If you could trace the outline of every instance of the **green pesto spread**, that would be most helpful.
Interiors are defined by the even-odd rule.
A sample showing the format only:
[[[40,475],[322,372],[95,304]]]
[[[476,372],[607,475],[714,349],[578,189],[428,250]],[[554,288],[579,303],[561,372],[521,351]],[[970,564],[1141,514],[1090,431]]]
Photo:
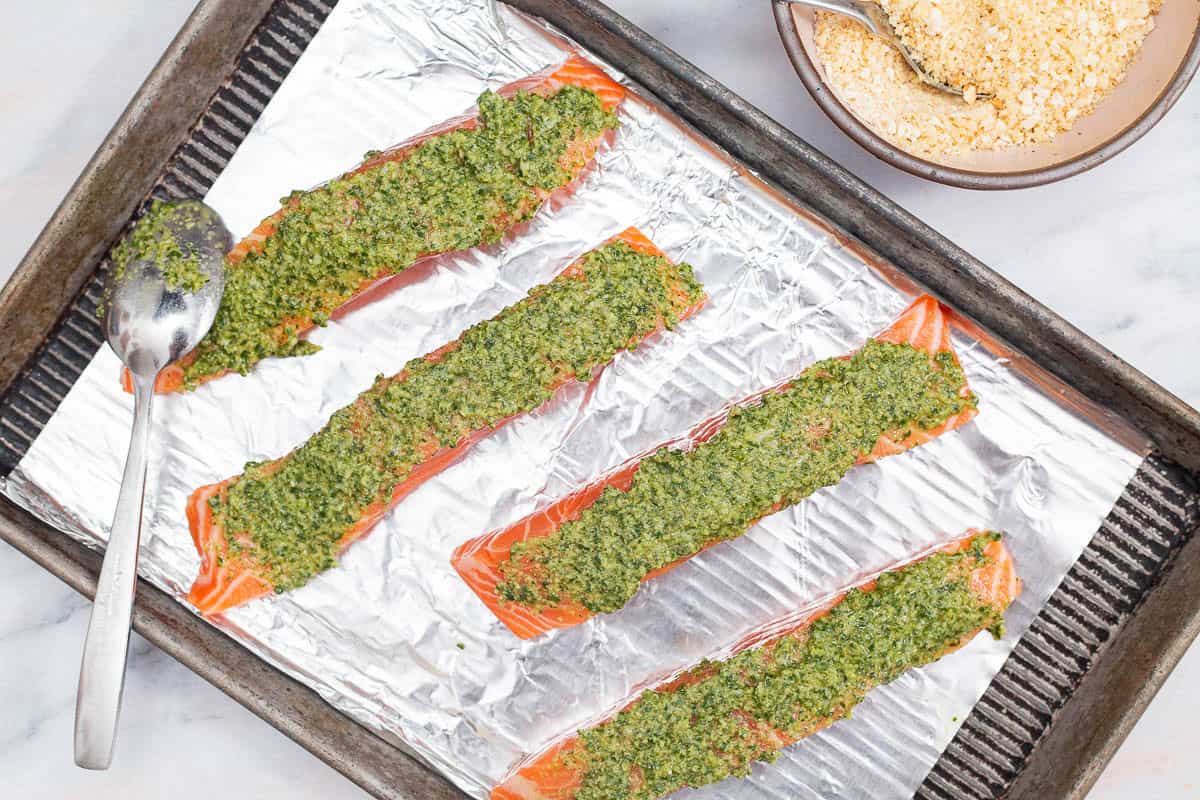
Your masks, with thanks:
[[[421,255],[454,251],[497,241],[510,226],[532,217],[547,193],[568,183],[583,164],[577,146],[617,126],[616,117],[604,108],[599,96],[590,90],[567,85],[548,98],[523,92],[507,99],[488,91],[479,98],[479,126],[442,133],[418,145],[403,160],[393,160],[334,180],[311,192],[297,192],[282,201],[286,210],[259,251],[252,251],[228,268],[224,298],[211,331],[195,350],[195,360],[184,364],[184,386],[193,387],[200,378],[229,370],[246,373],[262,358],[310,354],[318,348],[298,337],[312,324],[322,325],[368,281],[409,268]]]
[[[977,535],[966,549],[953,554],[938,553],[880,577],[873,591],[850,591],[839,605],[808,628],[721,662],[706,662],[689,673],[699,681],[679,688],[650,691],[606,723],[579,734],[582,746],[559,757],[583,770],[583,778],[574,800],[654,800],[686,786],[703,786],[731,776],[746,776],[753,761],[775,759],[780,744],[764,735],[773,730],[795,740],[815,732],[828,722],[846,716],[872,688],[893,681],[908,669],[930,663],[981,630],[990,628],[996,636],[1002,635],[1002,610],[975,595],[969,587],[969,572],[988,561],[983,549],[1000,534]]]
[[[698,552],[708,543],[738,537],[757,519],[839,481],[883,434],[933,428],[976,402],[974,397],[959,396],[966,377],[949,352],[931,356],[915,347],[872,340],[850,359],[830,359],[813,365],[786,389],[767,395],[761,403],[736,409],[718,434],[689,452],[665,447],[641,463],[628,492],[609,487],[576,521],[565,523],[552,535],[516,544],[500,568],[504,579],[496,586],[500,600],[538,609],[566,602],[578,603],[595,613],[616,611],[632,598],[647,573]]]
[[[155,200],[147,211],[112,251],[113,277],[118,279],[130,264],[141,261],[157,264],[162,271],[167,288],[192,293],[200,290],[208,281],[208,277],[201,268],[200,256],[193,243],[180,241],[172,231],[180,225],[199,224],[194,211],[186,206]],[[98,309],[98,315],[103,316],[104,305]]]
[[[381,378],[352,404],[334,414],[327,426],[277,464],[250,464],[224,497],[212,500],[216,518],[226,532],[230,553],[258,564],[278,592],[294,588],[335,564],[341,537],[375,503],[387,503],[396,487],[437,448],[454,447],[470,434],[542,405],[565,380],[585,380],[620,351],[655,331],[660,322],[670,328],[704,297],[688,266],[671,264],[666,258],[644,254],[623,243],[609,243],[584,256],[576,266],[494,318],[468,329],[453,349],[436,359],[414,359],[398,377]]]

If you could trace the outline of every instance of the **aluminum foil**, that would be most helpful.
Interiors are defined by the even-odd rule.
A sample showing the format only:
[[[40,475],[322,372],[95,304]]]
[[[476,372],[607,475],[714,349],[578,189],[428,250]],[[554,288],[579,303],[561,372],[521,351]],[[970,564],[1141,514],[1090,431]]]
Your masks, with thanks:
[[[853,470],[849,477],[647,585],[624,610],[527,643],[499,624],[449,566],[450,553],[462,542],[512,522],[717,412],[726,403],[778,383],[814,360],[851,351],[897,316],[911,296],[822,226],[654,105],[632,96],[620,110],[622,129],[572,196],[540,211],[529,230],[495,247],[442,259],[431,275],[314,333],[323,350],[312,357],[264,362],[248,377],[231,376],[158,402],[141,569],[147,579],[182,597],[199,567],[182,510],[193,488],[239,473],[245,461],[278,457],[302,442],[374,380],[492,316],[605,238],[635,223],[675,259],[690,262],[712,296],[704,312],[611,363],[591,392],[569,387],[548,406],[498,432],[405,500],[333,569],[299,590],[234,609],[218,626],[373,730],[407,744],[469,793],[482,798],[523,757],[620,707],[634,692],[726,648],[750,632],[973,526],[1005,529],[1025,585],[1003,641],[981,636],[965,649],[871,694],[852,718],[787,750],[777,763],[757,766],[750,777],[679,794],[689,798],[896,798],[911,796],[1044,601],[1081,552],[1141,461],[1142,446],[1079,414],[1079,398],[1044,385],[1038,375],[959,327],[953,340],[982,408],[976,422],[912,452]],[[341,0],[207,197],[237,235],[245,234],[293,188],[312,186],[355,165],[364,152],[397,142],[471,106],[478,94],[563,60],[566,44],[537,23],[501,7],[502,26],[484,0]],[[131,418],[131,399],[117,387],[117,360],[107,348],[97,355],[5,486],[7,495],[88,544],[102,545],[115,503]]]

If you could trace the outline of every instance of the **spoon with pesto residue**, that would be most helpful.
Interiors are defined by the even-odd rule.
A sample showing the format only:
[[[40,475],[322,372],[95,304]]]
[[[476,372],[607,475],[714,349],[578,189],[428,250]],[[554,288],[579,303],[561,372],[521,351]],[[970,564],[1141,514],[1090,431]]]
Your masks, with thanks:
[[[218,213],[199,201],[155,202],[113,252],[113,265],[100,311],[110,346],[131,373],[134,398],[134,422],[123,477],[85,642],[77,696],[74,743],[76,764],[88,769],[106,769],[110,766],[122,693],[137,572],[153,391],[158,372],[195,347],[212,325],[224,287],[224,257],[233,242]]]

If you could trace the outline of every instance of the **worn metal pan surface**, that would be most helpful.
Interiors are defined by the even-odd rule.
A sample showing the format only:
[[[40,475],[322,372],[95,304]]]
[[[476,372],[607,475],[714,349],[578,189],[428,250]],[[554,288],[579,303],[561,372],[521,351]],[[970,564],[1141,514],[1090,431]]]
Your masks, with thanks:
[[[597,0],[513,0],[513,7],[544,18],[607,60],[733,156],[839,228],[869,256],[890,263],[1153,441],[1156,451],[1141,467],[1094,540],[1035,622],[918,792],[919,798],[1082,797],[1200,628],[1200,502],[1194,475],[1200,467],[1200,414]],[[332,8],[336,0],[203,0],[0,294],[0,475],[14,467],[102,341],[93,313],[110,245],[147,198],[203,196]],[[141,583],[134,626],[146,637],[379,798],[449,798],[463,795],[406,751],[375,736],[323,702],[316,693],[261,661],[156,588]],[[92,594],[101,556],[0,498],[0,536],[84,594]]]

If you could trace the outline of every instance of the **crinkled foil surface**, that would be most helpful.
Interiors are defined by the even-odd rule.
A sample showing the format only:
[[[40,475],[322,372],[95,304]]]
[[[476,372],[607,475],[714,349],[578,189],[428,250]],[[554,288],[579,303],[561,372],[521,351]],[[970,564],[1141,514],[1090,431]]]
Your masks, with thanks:
[[[333,569],[298,591],[251,603],[217,623],[224,631],[321,693],[328,701],[383,736],[404,741],[469,793],[482,797],[524,756],[621,706],[635,691],[726,648],[750,631],[973,526],[1005,529],[1025,584],[1002,641],[981,636],[965,649],[874,692],[849,720],[788,749],[774,765],[757,765],[749,777],[679,794],[689,798],[895,798],[911,796],[1037,611],[1086,545],[1142,457],[1070,409],[1070,396],[1040,388],[1028,372],[959,329],[953,341],[981,403],[977,421],[913,452],[854,469],[848,478],[647,585],[624,610],[524,643],[499,624],[449,566],[451,550],[466,540],[514,521],[656,444],[679,436],[729,402],[778,383],[814,360],[851,351],[891,321],[910,299],[829,232],[645,100],[630,98],[621,111],[622,129],[572,196],[541,211],[528,231],[491,249],[444,258],[429,277],[332,323],[313,337],[324,349],[312,357],[262,363],[250,377],[233,376],[158,402],[141,568],[148,579],[182,598],[198,568],[183,511],[191,490],[240,472],[245,461],[276,458],[299,444],[382,373],[388,374],[511,304],[589,248],[634,223],[674,258],[690,262],[712,296],[704,312],[611,363],[590,393],[570,387],[547,407],[495,433],[457,464],[407,498]],[[246,233],[292,189],[312,186],[355,165],[365,151],[389,146],[471,106],[478,94],[562,60],[565,44],[537,24],[502,7],[500,27],[483,0],[341,0],[208,196],[237,237]],[[132,402],[117,386],[118,363],[107,347],[95,358],[5,487],[9,496],[83,541],[100,546],[107,534],[129,435]]]

